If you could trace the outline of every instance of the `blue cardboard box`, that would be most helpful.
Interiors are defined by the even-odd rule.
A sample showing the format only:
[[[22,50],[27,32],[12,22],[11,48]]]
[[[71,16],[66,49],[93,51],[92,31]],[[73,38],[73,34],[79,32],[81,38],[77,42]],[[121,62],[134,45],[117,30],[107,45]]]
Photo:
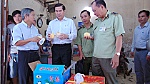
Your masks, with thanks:
[[[70,68],[65,70],[64,66],[66,65],[56,65],[42,64],[37,64],[35,69],[33,73],[34,75],[34,84],[64,84],[67,80],[68,82],[68,80],[70,77]]]

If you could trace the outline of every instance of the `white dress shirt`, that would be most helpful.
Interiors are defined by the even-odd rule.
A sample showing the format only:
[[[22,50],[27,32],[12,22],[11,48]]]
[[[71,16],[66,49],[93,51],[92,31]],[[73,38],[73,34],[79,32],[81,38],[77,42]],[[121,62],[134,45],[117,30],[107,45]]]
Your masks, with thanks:
[[[57,37],[56,35],[52,41],[52,44],[60,44],[71,43],[73,39],[75,39],[77,36],[77,31],[74,23],[73,20],[68,18],[64,17],[61,21],[57,19],[57,18],[51,21],[50,22],[47,29],[46,33],[46,37],[49,41],[51,39],[48,38],[48,34],[52,34],[52,32],[55,36],[59,31],[59,33],[63,33],[68,35],[70,37],[68,39],[64,39],[62,40],[58,38]]]
[[[41,35],[40,33],[39,35],[38,29],[33,25],[29,28],[27,24],[23,21],[22,22],[18,24],[15,26],[14,25],[13,31],[13,35],[12,33],[13,39],[13,44],[14,44],[20,40],[24,40],[37,36]],[[38,47],[37,42],[30,42],[22,46],[17,46],[18,50],[38,50],[39,49],[39,45]]]

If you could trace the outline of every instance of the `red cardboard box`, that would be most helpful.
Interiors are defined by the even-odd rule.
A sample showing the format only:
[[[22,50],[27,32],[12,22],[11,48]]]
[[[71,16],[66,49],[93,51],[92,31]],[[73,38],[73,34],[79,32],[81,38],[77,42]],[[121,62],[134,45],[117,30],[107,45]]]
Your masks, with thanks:
[[[80,83],[83,84],[105,84],[105,77],[97,76],[90,76],[86,75],[84,78],[84,82]],[[75,84],[74,77],[76,75],[72,75],[70,78],[65,84]]]

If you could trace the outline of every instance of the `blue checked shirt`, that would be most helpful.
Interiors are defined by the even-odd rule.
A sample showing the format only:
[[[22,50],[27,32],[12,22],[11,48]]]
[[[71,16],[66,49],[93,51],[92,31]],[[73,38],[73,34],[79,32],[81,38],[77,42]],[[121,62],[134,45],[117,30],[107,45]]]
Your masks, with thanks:
[[[143,26],[145,27],[141,27],[140,25],[135,28],[133,37],[132,44],[131,52],[132,52],[136,49],[134,48],[138,48],[145,49],[146,47],[146,43],[150,38],[150,23],[148,22]],[[150,55],[150,52],[147,54]]]
[[[37,28],[33,25],[29,28],[25,22],[23,20],[22,22],[18,24],[15,26],[14,25],[13,31],[13,35],[12,33],[13,39],[13,44],[14,44],[20,40],[23,40],[28,39],[33,37],[38,36],[40,35]],[[39,49],[39,45],[38,47],[37,42],[30,42],[22,46],[17,46],[17,49],[20,50],[38,50]]]

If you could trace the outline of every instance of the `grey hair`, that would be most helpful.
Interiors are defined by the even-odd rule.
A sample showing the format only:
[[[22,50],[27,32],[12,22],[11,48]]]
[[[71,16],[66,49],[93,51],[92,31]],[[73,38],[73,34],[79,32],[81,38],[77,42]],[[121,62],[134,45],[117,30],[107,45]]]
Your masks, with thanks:
[[[33,11],[35,11],[33,9],[29,8],[23,8],[21,11],[21,16],[24,21],[26,15],[29,16],[29,14]]]

